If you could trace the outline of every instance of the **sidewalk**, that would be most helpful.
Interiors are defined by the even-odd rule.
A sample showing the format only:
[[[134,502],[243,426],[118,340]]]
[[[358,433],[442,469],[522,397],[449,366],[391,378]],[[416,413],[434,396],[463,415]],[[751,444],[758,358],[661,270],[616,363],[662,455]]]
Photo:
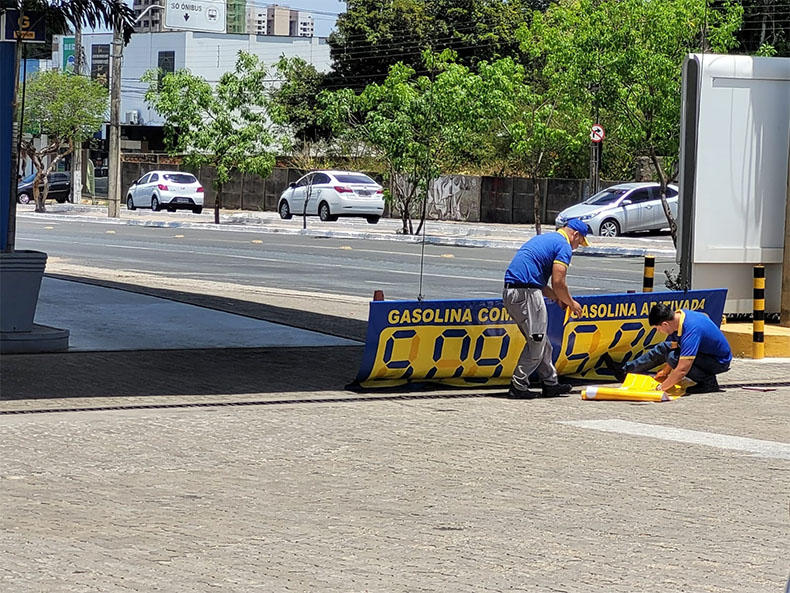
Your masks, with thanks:
[[[342,218],[335,222],[323,222],[317,217],[307,217],[307,228],[303,229],[303,218],[295,217],[290,220],[281,220],[276,212],[222,211],[220,225],[213,225],[213,211],[206,210],[200,215],[185,211],[176,212],[141,210],[130,211],[122,207],[119,218],[108,218],[106,206],[64,204],[47,205],[47,213],[34,213],[34,205],[18,205],[18,217],[53,220],[62,219],[158,227],[185,228],[209,228],[222,231],[229,230],[268,233],[300,234],[310,236],[395,241],[417,243],[423,240],[423,236],[400,235],[401,223],[399,219],[381,219],[377,225],[371,225],[361,218]],[[451,221],[428,221],[425,230],[425,242],[429,244],[473,247],[518,248],[536,232],[533,225],[455,222]],[[663,257],[674,257],[675,250],[669,235],[640,234],[631,236],[611,238],[593,237],[590,246],[579,250],[579,254],[636,256],[653,255]],[[544,230],[553,230],[553,223],[543,225]]]

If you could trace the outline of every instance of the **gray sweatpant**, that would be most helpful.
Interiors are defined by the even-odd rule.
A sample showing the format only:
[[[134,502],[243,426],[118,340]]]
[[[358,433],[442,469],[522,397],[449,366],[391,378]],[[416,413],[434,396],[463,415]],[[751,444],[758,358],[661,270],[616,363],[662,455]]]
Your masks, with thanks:
[[[552,362],[552,347],[547,334],[547,312],[543,295],[540,289],[534,288],[505,288],[503,292],[503,300],[505,308],[517,324],[520,330],[526,339],[526,344],[520,356],[512,378],[512,383],[519,389],[526,390],[529,386],[529,376],[537,370],[538,377],[545,384],[552,385],[558,383],[557,372]]]

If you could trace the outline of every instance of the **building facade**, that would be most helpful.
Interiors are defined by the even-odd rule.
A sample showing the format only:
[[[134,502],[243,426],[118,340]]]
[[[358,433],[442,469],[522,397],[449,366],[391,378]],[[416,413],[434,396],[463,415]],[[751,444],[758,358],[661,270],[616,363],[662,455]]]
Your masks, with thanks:
[[[239,50],[258,56],[267,67],[274,64],[282,57],[299,57],[311,64],[320,72],[328,72],[332,66],[326,38],[290,36],[250,35],[236,35],[224,33],[204,33],[188,31],[164,31],[159,33],[135,34],[124,49],[122,67],[121,115],[124,125],[163,125],[162,118],[145,104],[144,97],[148,85],[139,81],[146,71],[160,68],[165,72],[186,69],[212,83],[216,83],[222,75],[234,69]],[[84,67],[94,79],[111,73],[111,33],[83,33],[83,46],[87,63]],[[68,49],[63,36],[54,36],[52,65],[62,65],[67,58]]]

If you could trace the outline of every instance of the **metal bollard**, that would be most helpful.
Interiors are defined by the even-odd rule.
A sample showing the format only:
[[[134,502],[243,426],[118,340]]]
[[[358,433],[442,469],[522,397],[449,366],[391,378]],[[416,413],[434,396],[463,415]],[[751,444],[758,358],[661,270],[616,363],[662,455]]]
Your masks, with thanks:
[[[764,331],[765,309],[765,268],[761,265],[755,265],[753,275],[753,340],[752,359],[764,359]]]
[[[643,282],[642,293],[653,292],[655,265],[655,257],[649,255],[645,256],[643,277]]]

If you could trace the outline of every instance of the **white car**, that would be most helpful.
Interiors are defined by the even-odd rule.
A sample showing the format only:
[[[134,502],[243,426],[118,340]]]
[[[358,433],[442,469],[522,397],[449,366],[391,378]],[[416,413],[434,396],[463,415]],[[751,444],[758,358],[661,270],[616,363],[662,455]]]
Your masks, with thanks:
[[[374,224],[378,222],[384,210],[383,187],[366,175],[357,172],[339,171],[314,171],[305,175],[283,192],[278,203],[278,210],[281,218],[289,219],[294,215],[306,215],[318,215],[322,221],[333,221],[342,216],[352,216],[365,217],[369,223]]]
[[[606,237],[613,237],[626,233],[667,228],[669,224],[666,218],[660,198],[660,184],[653,182],[634,182],[615,185],[600,191],[585,201],[565,209],[558,214],[554,223],[559,228],[572,218],[578,218],[588,224],[594,234]],[[670,211],[676,220],[678,210],[678,188],[674,185],[667,185],[666,194]]]
[[[202,212],[204,200],[204,189],[198,180],[190,173],[175,171],[151,171],[133,183],[127,192],[126,201],[127,209],[132,210],[139,208],[150,208],[155,211],[165,208],[171,212],[177,209],[188,209],[197,214]]]

